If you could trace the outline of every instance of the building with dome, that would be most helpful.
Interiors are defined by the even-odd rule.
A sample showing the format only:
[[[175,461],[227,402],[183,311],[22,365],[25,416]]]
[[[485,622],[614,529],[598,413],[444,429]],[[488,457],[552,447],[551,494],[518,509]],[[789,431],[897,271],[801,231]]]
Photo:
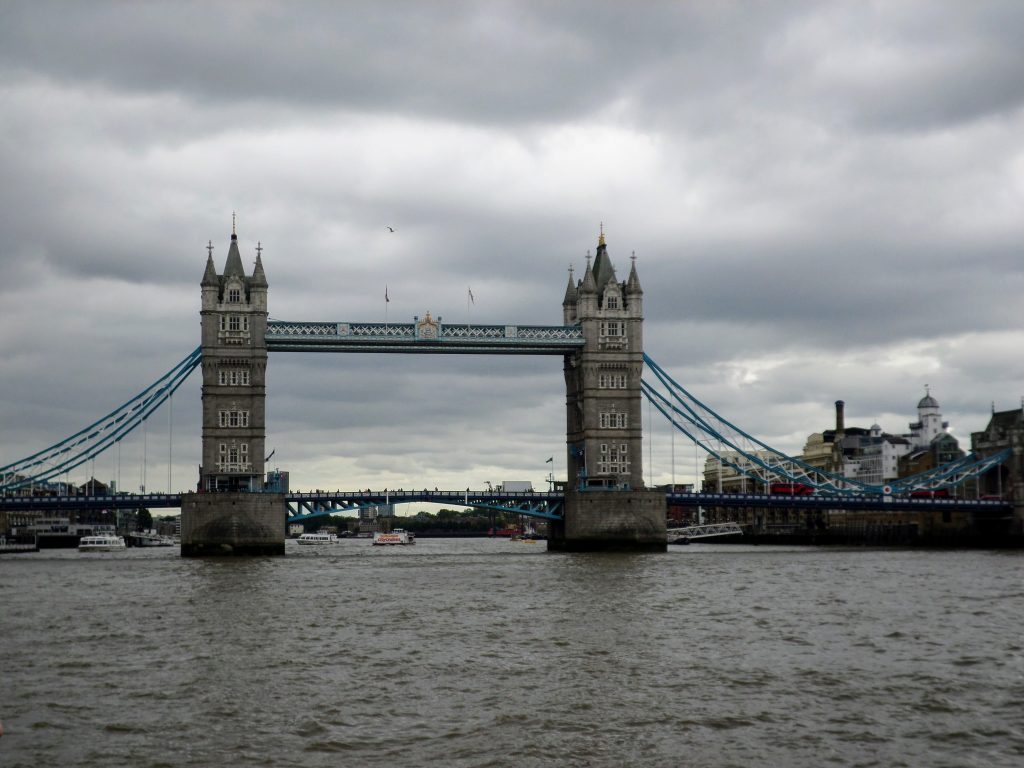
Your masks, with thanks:
[[[877,422],[866,428],[845,426],[844,401],[836,401],[836,429],[810,435],[804,449],[805,460],[817,467],[869,484],[880,485],[897,478],[912,475],[961,458],[964,454],[956,438],[947,431],[949,424],[942,419],[939,403],[926,387],[925,395],[917,404],[918,419],[908,425],[910,431],[898,435],[885,432]]]

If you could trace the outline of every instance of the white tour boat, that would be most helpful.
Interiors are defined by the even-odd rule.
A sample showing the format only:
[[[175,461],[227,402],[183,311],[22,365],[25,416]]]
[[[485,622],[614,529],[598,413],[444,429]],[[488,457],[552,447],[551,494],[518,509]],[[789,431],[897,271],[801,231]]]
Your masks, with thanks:
[[[106,534],[80,537],[78,549],[82,552],[89,551],[114,551],[126,549],[126,543],[123,537],[115,535]]]
[[[298,541],[298,545],[323,545],[338,543],[338,538],[335,534],[321,533],[304,533],[299,536]]]
[[[400,528],[397,528],[388,533],[380,532],[375,532],[373,536],[373,545],[410,545],[415,543],[415,534],[406,531]]]

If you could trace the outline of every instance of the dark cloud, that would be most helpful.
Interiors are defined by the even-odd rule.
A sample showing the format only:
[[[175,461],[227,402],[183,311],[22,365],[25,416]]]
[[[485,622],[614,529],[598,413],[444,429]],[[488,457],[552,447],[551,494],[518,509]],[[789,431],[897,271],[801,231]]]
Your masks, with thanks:
[[[1015,2],[681,4],[677,3],[144,3],[13,2],[0,7],[0,293],[1,307],[0,461],[17,458],[69,434],[146,386],[198,344],[198,288],[209,239],[223,265],[233,210],[247,267],[261,241],[274,318],[383,321],[385,284],[392,322],[430,311],[450,322],[558,324],[569,265],[579,278],[602,221],[620,278],[634,250],[645,293],[647,350],[683,383],[730,419],[786,450],[799,450],[807,433],[829,426],[834,399],[846,399],[851,418],[902,430],[927,382],[961,438],[983,426],[990,408],[1018,404],[1024,371],[1012,351],[1022,343],[1021,216],[1024,7]],[[564,393],[559,359],[276,354],[271,360],[268,438],[300,485],[411,484],[418,478],[498,480],[501,472],[541,476],[536,456],[564,461]],[[177,488],[193,484],[198,446],[199,383],[191,380],[175,398],[173,431],[162,414],[147,427],[147,439]],[[141,434],[124,447],[122,472],[143,483]],[[654,426],[655,479],[667,479],[668,434]],[[112,458],[102,459],[101,477],[119,471]]]

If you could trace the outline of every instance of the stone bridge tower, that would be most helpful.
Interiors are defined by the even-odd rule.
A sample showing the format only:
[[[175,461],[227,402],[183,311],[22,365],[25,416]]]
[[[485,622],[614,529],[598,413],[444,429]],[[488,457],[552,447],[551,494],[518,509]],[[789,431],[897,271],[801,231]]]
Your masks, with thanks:
[[[268,286],[258,246],[253,274],[247,276],[240,254],[237,235],[233,230],[223,274],[218,274],[213,263],[211,243],[201,286],[202,406],[202,463],[199,469],[198,493],[183,496],[182,517],[182,554],[284,554],[285,503],[282,495],[263,492],[265,437],[265,398],[267,303]]]
[[[208,492],[244,491],[251,492],[262,491],[265,438],[265,397],[267,301],[268,286],[259,248],[252,276],[246,276],[238,246],[237,235],[233,233],[223,274],[216,274],[211,250],[201,284],[202,388],[202,464],[200,468],[200,490]]]
[[[609,256],[602,228],[593,265],[588,257],[584,277],[574,285],[571,274],[563,302],[563,323],[582,327],[585,344],[581,350],[565,357],[564,369],[567,397],[567,453],[568,481],[564,524],[555,524],[549,543],[550,549],[581,550],[621,549],[662,551],[666,549],[665,494],[644,489],[642,457],[642,419],[640,382],[643,368],[643,297],[634,257],[628,279],[619,283]]]

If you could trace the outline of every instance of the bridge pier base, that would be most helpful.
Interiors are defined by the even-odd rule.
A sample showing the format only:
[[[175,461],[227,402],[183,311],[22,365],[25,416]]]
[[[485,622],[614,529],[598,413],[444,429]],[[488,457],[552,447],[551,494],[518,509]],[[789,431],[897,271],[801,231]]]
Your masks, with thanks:
[[[652,491],[627,491],[575,490],[565,492],[564,521],[551,523],[548,542],[549,551],[585,552],[590,551],[667,552],[666,511],[666,498],[664,492]]]
[[[286,506],[284,494],[271,493],[226,492],[222,493],[191,493],[182,495],[181,522],[181,556],[283,555],[285,550],[285,530]]]

